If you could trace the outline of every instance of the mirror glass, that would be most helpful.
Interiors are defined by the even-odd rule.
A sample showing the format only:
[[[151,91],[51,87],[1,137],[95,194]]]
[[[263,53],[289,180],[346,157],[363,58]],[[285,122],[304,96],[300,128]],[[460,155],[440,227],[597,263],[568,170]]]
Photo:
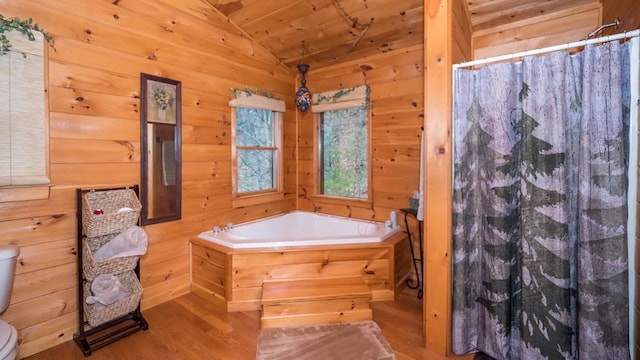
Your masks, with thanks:
[[[142,207],[141,214],[141,221],[142,225],[180,219],[181,213],[181,82],[146,74],[141,74],[141,182],[140,191]]]

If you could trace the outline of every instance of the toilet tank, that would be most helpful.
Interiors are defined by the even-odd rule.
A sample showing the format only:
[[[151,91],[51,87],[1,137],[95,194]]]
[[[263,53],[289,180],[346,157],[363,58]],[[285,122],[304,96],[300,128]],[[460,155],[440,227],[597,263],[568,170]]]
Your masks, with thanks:
[[[9,304],[13,287],[13,283],[17,258],[19,254],[19,248],[14,245],[1,245],[0,248],[0,314],[5,311]]]

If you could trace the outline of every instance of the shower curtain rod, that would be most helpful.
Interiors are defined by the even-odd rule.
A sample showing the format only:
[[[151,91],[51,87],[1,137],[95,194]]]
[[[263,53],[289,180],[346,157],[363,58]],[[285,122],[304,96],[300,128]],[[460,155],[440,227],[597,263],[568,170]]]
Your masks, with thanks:
[[[461,68],[480,65],[519,58],[561,50],[565,50],[584,46],[588,45],[601,43],[640,36],[640,30],[633,30],[635,31],[626,32],[608,36],[605,36],[593,39],[583,40],[565,44],[515,53],[477,60],[456,64],[453,65],[453,70]]]
[[[621,22],[619,18],[616,18],[614,22],[607,24],[602,25],[595,30],[590,33],[584,40],[587,40],[591,38],[597,34],[597,33],[606,28],[615,26],[617,28],[620,26]]]

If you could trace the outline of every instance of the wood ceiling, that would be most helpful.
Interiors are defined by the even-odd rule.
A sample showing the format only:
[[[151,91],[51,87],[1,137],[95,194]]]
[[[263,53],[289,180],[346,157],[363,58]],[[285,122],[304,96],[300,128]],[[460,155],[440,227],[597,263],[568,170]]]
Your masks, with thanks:
[[[312,68],[318,68],[345,61],[360,58],[401,48],[422,44],[424,31],[423,0],[203,0],[215,8],[249,36],[257,41],[292,69],[302,61],[304,40],[305,54],[304,62],[310,64]],[[600,0],[468,0],[467,5],[474,31],[490,28],[565,9]]]
[[[526,20],[533,17],[549,14],[581,5],[594,3],[600,0],[468,0],[467,5],[474,32],[500,26],[506,24]]]

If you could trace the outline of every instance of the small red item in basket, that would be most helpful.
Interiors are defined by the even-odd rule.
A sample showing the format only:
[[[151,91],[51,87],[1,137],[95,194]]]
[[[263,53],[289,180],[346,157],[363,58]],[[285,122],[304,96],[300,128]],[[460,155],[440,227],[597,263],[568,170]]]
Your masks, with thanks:
[[[103,210],[99,209],[97,209],[93,211],[93,214],[97,215],[101,215],[104,214]]]

